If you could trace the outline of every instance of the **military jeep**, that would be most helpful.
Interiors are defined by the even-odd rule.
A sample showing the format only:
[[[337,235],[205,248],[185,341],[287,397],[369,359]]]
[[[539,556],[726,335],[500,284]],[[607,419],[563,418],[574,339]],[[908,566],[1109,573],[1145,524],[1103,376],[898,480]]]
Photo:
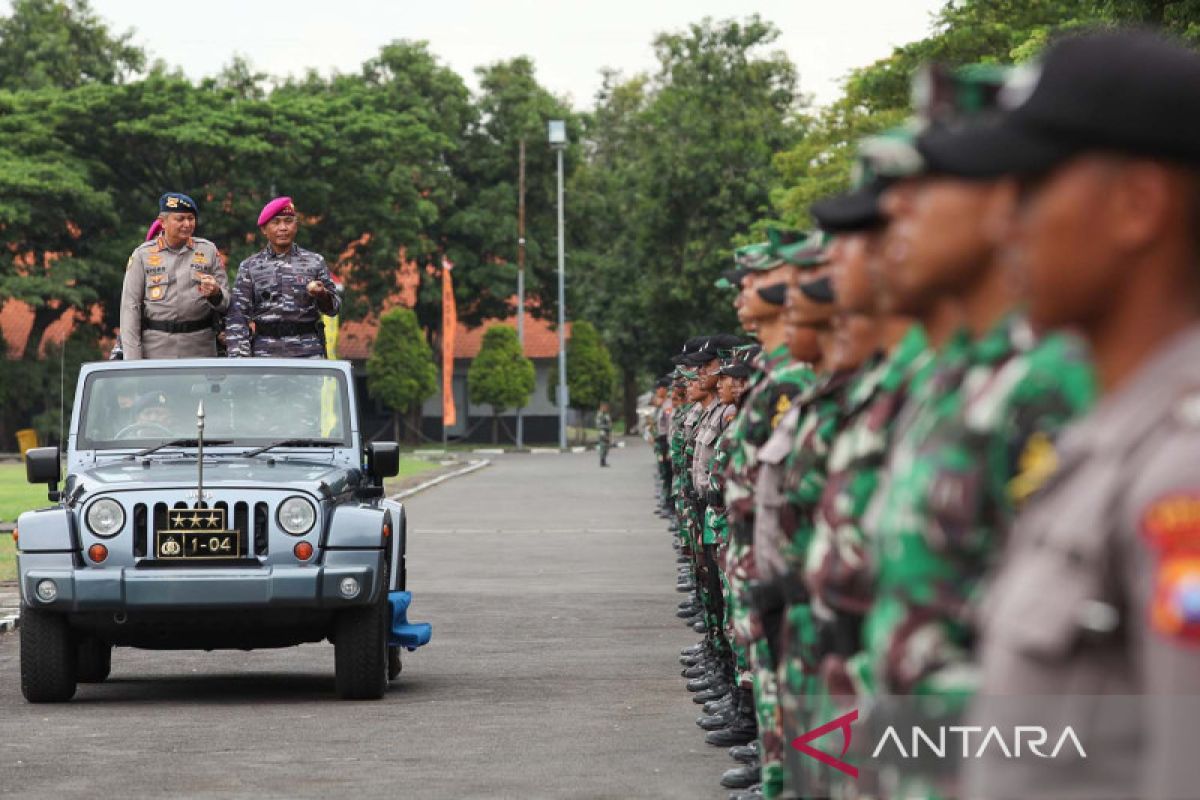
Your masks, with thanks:
[[[284,359],[194,359],[96,363],[82,368],[67,440],[65,483],[58,448],[39,448],[27,452],[27,478],[48,485],[52,507],[21,514],[17,525],[22,691],[29,702],[68,701],[79,684],[104,681],[110,674],[112,647],[213,650],[282,647],[326,640],[333,642],[336,694],[347,699],[378,699],[401,670],[401,653],[429,642],[430,625],[408,623],[405,560],[407,524],[404,506],[384,497],[383,480],[398,473],[399,453],[396,443],[364,443],[348,362]]]

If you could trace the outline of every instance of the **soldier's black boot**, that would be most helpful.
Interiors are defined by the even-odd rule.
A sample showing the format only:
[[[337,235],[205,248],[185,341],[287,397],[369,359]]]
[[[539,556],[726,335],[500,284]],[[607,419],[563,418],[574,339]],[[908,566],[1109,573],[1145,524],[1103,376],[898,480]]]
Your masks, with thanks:
[[[734,789],[748,789],[761,781],[761,768],[758,763],[739,766],[726,771],[722,776],[720,782],[723,787]]]
[[[736,708],[730,705],[709,715],[702,716],[697,719],[697,725],[706,731],[715,731],[726,727],[732,723],[736,717]]]
[[[703,708],[706,715],[715,714],[727,708],[736,708],[736,704],[734,699],[734,695],[732,692],[716,700],[705,703]]]
[[[729,754],[732,759],[743,764],[758,762],[760,758],[757,740],[753,741],[748,744],[731,747],[729,750]]]
[[[755,715],[752,692],[739,687],[734,689],[736,707],[733,719],[727,726],[717,730],[713,730],[706,735],[705,740],[710,745],[728,748],[739,745],[747,745],[757,737],[757,725]]]
[[[695,692],[692,697],[694,703],[702,705],[711,700],[718,699],[729,691],[729,684],[719,683],[710,688]]]

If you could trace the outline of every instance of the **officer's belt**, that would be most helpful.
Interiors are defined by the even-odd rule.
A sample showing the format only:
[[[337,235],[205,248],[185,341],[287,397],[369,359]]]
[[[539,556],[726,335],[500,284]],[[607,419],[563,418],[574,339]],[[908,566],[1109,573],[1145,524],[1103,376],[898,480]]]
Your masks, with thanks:
[[[157,320],[147,317],[143,317],[142,324],[142,330],[151,330],[174,334],[181,333],[190,333],[213,328],[213,318],[211,314],[205,317],[196,320],[180,321]]]
[[[290,336],[311,335],[320,335],[323,330],[323,325],[318,321],[311,322],[255,322],[255,336],[261,336],[273,338],[278,338]]]

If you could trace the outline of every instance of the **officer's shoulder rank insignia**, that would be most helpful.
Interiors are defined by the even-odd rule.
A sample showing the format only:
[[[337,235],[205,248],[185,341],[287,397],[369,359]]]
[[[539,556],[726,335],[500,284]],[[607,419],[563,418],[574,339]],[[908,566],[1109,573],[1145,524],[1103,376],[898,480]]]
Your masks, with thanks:
[[[1057,455],[1050,437],[1038,430],[1028,439],[1018,459],[1016,475],[1008,482],[1009,497],[1018,506],[1039,489],[1053,475],[1058,465]]]

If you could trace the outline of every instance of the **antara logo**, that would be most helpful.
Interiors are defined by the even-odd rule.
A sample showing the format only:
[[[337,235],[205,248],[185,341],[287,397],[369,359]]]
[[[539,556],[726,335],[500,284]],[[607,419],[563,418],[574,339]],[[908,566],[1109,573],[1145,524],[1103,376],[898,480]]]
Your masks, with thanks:
[[[842,760],[849,748],[852,738],[851,724],[859,718],[858,710],[855,709],[794,739],[791,744],[794,749],[816,759],[821,762],[854,778],[859,776],[858,768]],[[830,732],[840,729],[842,733],[842,746],[840,756],[836,757],[810,746],[810,742],[817,740]]]
[[[1064,748],[1069,746],[1081,759],[1089,757],[1071,726],[1065,726],[1047,753],[1044,749],[1052,739],[1046,728],[1039,726],[1015,726],[1007,733],[997,726],[929,726],[928,730],[918,725],[912,725],[904,739],[894,725],[888,725],[872,750],[870,759],[878,759],[881,755],[898,756],[902,759],[936,758],[983,758],[990,749],[1010,759],[1029,754],[1041,758],[1056,758]],[[843,760],[851,744],[853,732],[851,726],[859,717],[859,711],[855,709],[799,736],[790,743],[793,748],[853,778],[859,778],[859,768]],[[836,757],[814,747],[812,743],[830,733],[840,730],[842,735],[841,753]],[[952,747],[957,740],[961,747]]]

